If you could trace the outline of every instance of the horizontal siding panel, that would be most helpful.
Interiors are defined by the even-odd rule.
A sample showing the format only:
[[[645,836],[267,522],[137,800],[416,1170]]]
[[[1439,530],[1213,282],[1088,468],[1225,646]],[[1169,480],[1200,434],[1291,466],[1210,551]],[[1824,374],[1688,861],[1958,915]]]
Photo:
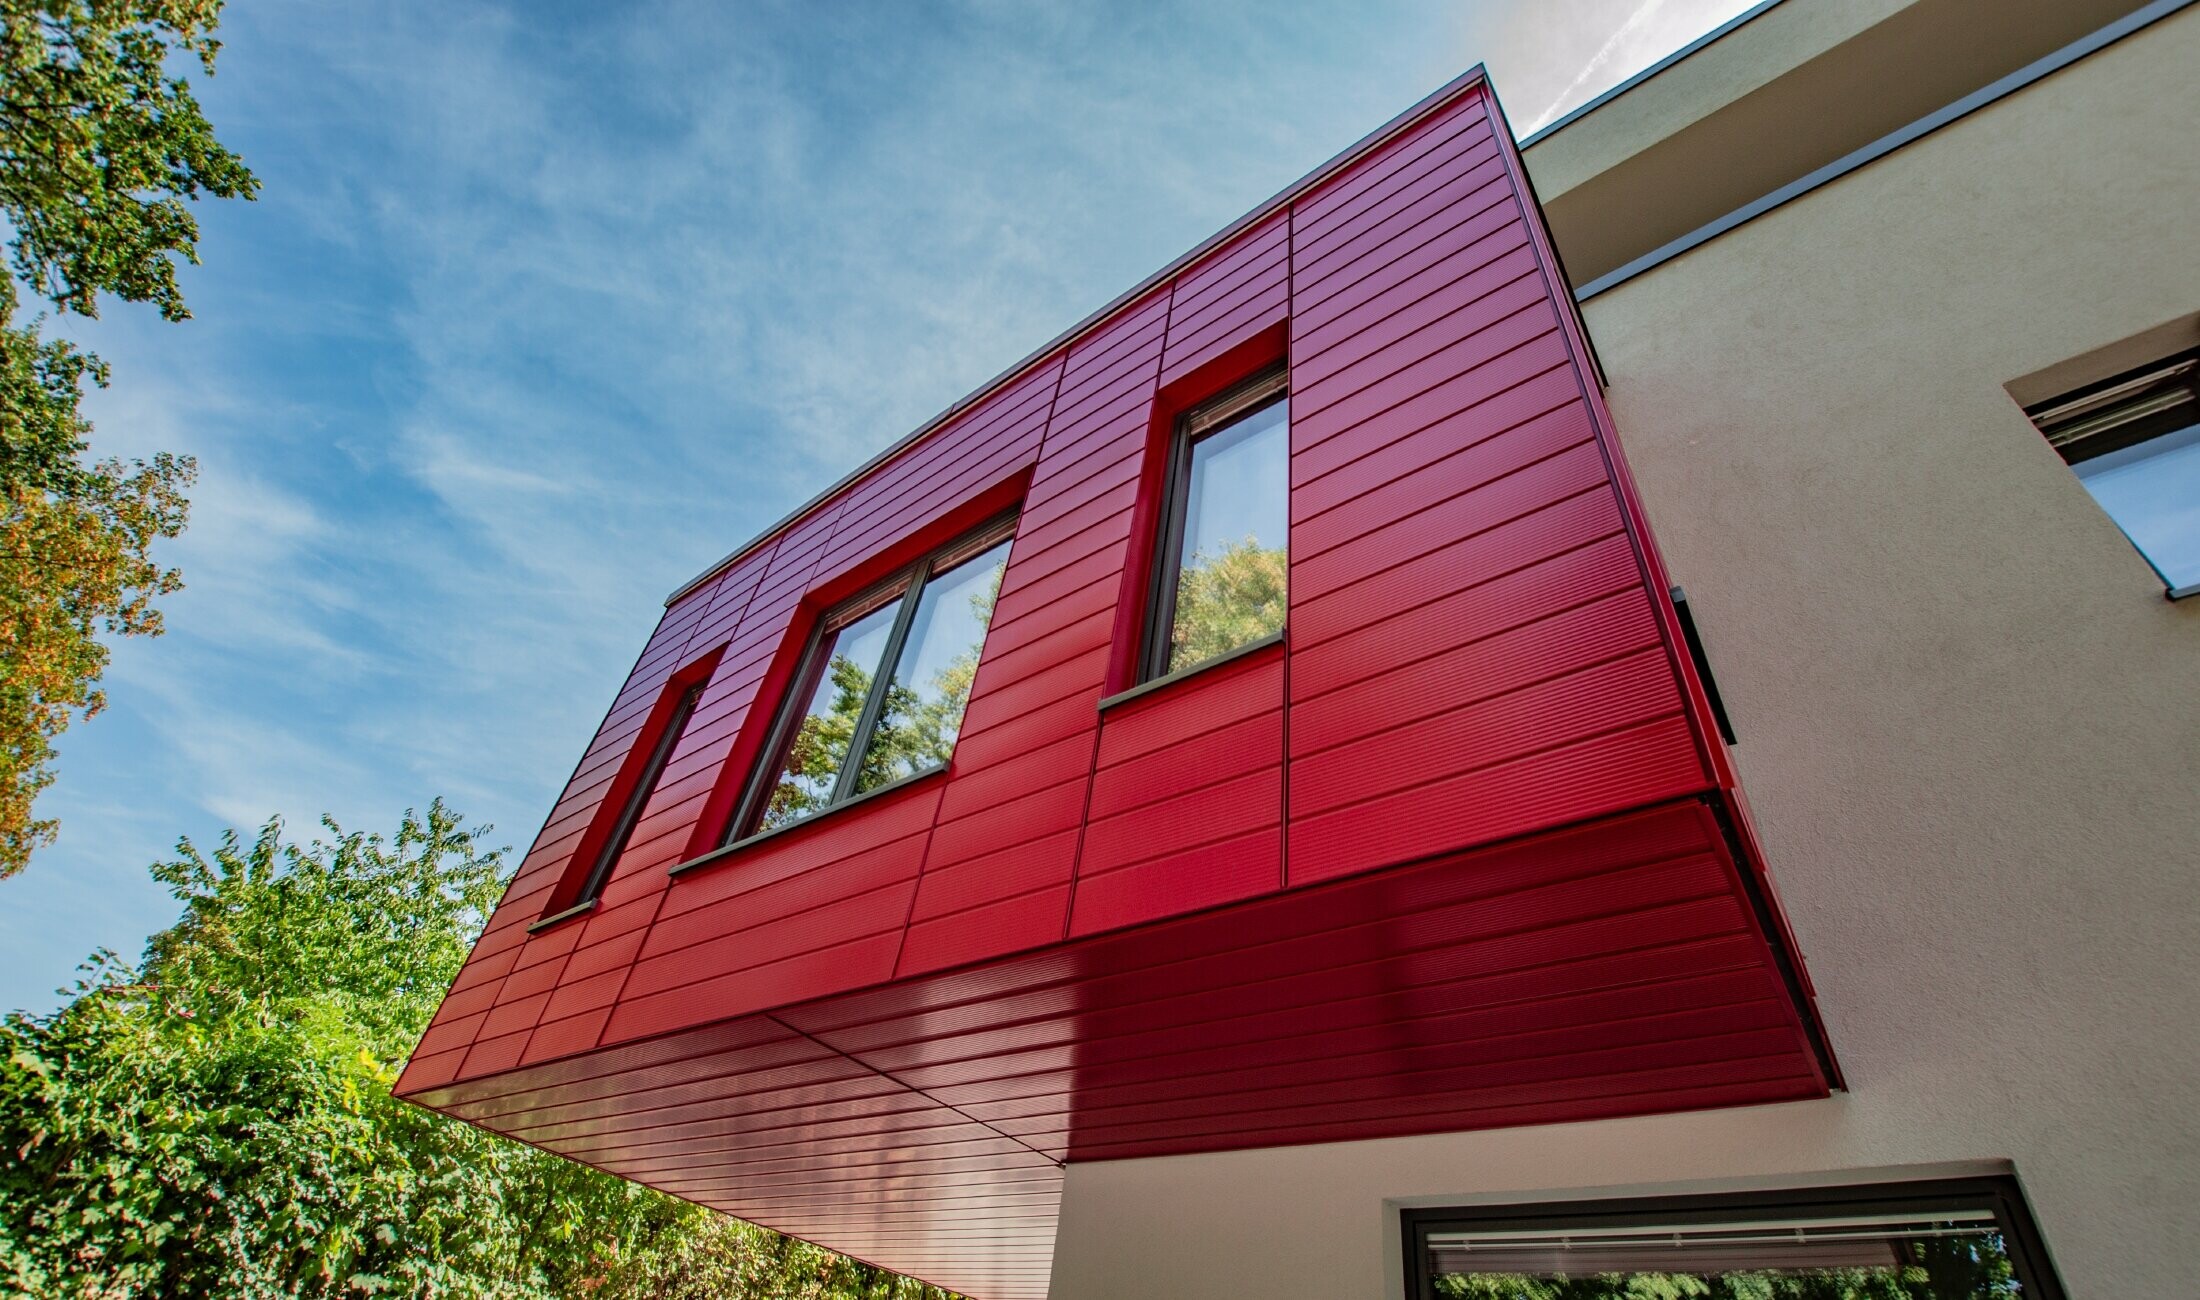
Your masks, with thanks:
[[[624,996],[629,1000],[709,980],[713,977],[836,946],[873,935],[894,932],[906,919],[914,890],[913,870],[903,882],[862,894],[836,899],[804,912],[654,956],[645,955],[634,965]]]
[[[921,881],[912,920],[923,920],[966,910],[1039,890],[1070,884],[1080,831],[1074,827],[1015,844],[1011,848],[954,862],[929,865]]]
[[[1179,794],[1112,817],[1094,817],[1088,824],[1079,866],[1080,878],[1155,856],[1179,852],[1281,820],[1282,781],[1280,771],[1271,767]]]
[[[1036,891],[987,906],[910,925],[895,975],[902,978],[1059,941],[1065,933],[1069,888],[1063,886]]]
[[[1435,648],[1460,647],[1515,627],[1521,627],[1631,588],[1639,590],[1640,569],[1626,538],[1618,533],[1417,607],[1395,617],[1333,639],[1293,656],[1291,684],[1295,704],[1403,666]]]
[[[1301,702],[1293,709],[1292,752],[1296,760],[1343,743],[1624,656],[1662,648],[1646,594],[1635,587],[1528,625],[1419,658],[1403,659],[1424,647],[1395,647],[1395,667],[1328,694]],[[1422,770],[1442,770],[1438,754],[1419,764]],[[1677,708],[1676,689],[1662,697]]]
[[[1559,822],[1670,798],[1703,789],[1707,781],[1686,720],[1675,715],[1489,768],[1478,769],[1424,785],[1405,794],[1377,798],[1315,816],[1292,818],[1288,848],[1292,883],[1302,884],[1537,830]]]
[[[1292,325],[1294,340],[1312,336],[1345,315],[1380,297],[1420,284],[1424,276],[1449,278],[1490,261],[1512,246],[1522,213],[1502,179],[1496,179],[1445,217],[1450,224],[1392,240],[1375,265],[1353,267],[1353,276],[1333,276],[1317,295],[1309,285],[1294,283]]]
[[[1279,706],[1284,695],[1281,647],[1252,653],[1236,661],[1206,668],[1143,697],[1111,707],[1104,718],[1099,759],[1101,767],[1110,767],[1199,737],[1214,729],[1247,719]]]
[[[1589,441],[1555,452],[1531,439],[1500,439],[1481,456],[1455,467],[1459,492],[1407,515],[1353,511],[1369,529],[1294,563],[1291,576],[1293,600],[1302,605],[1315,603],[1325,596],[1346,591],[1367,577],[1433,552],[1462,538],[1609,483],[1601,449]],[[1337,533],[1351,528],[1352,518],[1337,523]],[[1416,492],[1402,489],[1393,498],[1411,498]],[[1377,517],[1391,522],[1375,524]]]
[[[715,1019],[778,1007],[889,978],[900,934],[889,932],[864,937],[843,945],[811,951],[780,961],[722,975],[656,995],[624,998],[616,1008],[603,1036],[607,1045],[637,1039]]]
[[[1301,653],[1318,644],[1534,564],[1544,558],[1611,535],[1622,527],[1617,501],[1610,490],[1598,489],[1532,510],[1357,582],[1341,597],[1295,606],[1290,614],[1294,653]]]
[[[1095,776],[1088,816],[1095,820],[1127,813],[1197,787],[1237,777],[1255,769],[1277,765],[1282,761],[1283,722],[1279,679],[1269,711],[1241,721],[1217,723],[1215,728],[1113,766],[1103,766]],[[1102,753],[1107,753],[1107,732],[1102,732]]]
[[[1340,220],[1327,224],[1311,223],[1297,234],[1294,251],[1299,269],[1315,277],[1339,261],[1345,261],[1397,231],[1417,227],[1457,209],[1474,192],[1505,173],[1498,147],[1488,131],[1465,132],[1442,149],[1433,151],[1399,173],[1392,184]]]
[[[1680,701],[1660,645],[1411,723],[1373,732],[1363,724],[1355,728],[1359,737],[1312,755],[1293,757],[1289,798],[1295,815],[1306,816],[1371,797],[1414,788],[1436,777],[1480,768],[1677,710]]]
[[[1280,826],[1270,825],[1249,834],[1202,845],[1195,851],[1163,855],[1116,870],[1081,875],[1076,890],[1070,934],[1082,936],[1243,900],[1274,891],[1282,887],[1282,835]]]

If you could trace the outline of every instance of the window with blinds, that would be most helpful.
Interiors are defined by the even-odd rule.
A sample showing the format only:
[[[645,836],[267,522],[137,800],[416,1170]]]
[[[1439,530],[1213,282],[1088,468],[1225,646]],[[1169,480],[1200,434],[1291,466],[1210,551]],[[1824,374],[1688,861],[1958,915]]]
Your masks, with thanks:
[[[2190,352],[2027,408],[2027,414],[2072,468],[2084,486],[2161,578],[2172,600],[2200,593],[2200,352]]]
[[[1789,1194],[1693,1198],[1499,1210],[1407,1211],[1415,1300],[1631,1300],[1665,1296],[1731,1300],[1989,1300],[2057,1296],[2011,1182],[1988,1180],[1978,1183],[1830,1190],[1803,1198]]]

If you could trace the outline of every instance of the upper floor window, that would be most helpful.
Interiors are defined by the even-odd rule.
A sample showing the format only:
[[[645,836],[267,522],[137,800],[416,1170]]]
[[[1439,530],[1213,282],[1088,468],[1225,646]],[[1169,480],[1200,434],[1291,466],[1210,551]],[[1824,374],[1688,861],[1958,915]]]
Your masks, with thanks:
[[[2071,466],[2083,484],[2161,578],[2173,599],[2200,593],[2200,353],[2189,353],[2029,408],[2027,413]]]
[[[1015,520],[1007,518],[971,534],[837,608],[821,619],[741,808],[727,829],[726,842],[786,826],[857,795],[942,768],[950,759],[961,725],[1009,548]]]
[[[661,701],[645,725],[642,739],[614,780],[612,794],[619,799],[617,815],[588,860],[586,872],[568,896],[562,891],[552,894],[552,912],[535,925],[545,926],[592,907],[601,895],[620,858],[625,854],[648,802],[660,784],[671,755],[676,751],[707,684],[707,660],[704,671],[677,677],[667,693],[671,700],[669,712]],[[643,755],[639,769],[632,767],[635,758]]]
[[[1282,632],[1286,619],[1289,510],[1289,431],[1287,374],[1277,370],[1185,416],[1172,444],[1156,569],[1155,598],[1142,677],[1150,679],[1185,669]]]

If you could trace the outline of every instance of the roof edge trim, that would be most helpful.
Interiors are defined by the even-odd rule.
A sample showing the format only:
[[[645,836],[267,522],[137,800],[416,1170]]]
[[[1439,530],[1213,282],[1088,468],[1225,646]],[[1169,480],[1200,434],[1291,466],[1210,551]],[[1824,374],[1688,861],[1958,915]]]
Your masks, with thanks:
[[[1544,139],[1562,130],[1779,5],[1784,0],[1762,0],[1757,4],[1535,130],[1517,142],[1517,146],[1523,153]]]
[[[834,497],[874,469],[1040,363],[1072,341],[1247,228],[1267,218],[1300,195],[1437,110],[1475,88],[1489,85],[1485,65],[1478,63],[1137,283],[838,479],[741,546],[716,561],[671,592],[663,602],[668,607],[695,591],[757,548]],[[1781,1],[1769,0],[1761,9]]]

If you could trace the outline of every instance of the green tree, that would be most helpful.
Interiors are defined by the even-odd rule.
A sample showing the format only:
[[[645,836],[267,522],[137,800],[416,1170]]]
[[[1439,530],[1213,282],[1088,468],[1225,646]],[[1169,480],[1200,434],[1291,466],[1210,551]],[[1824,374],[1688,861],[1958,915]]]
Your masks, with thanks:
[[[1963,1234],[1900,1243],[1900,1262],[1878,1267],[1848,1266],[1693,1273],[1639,1271],[1560,1276],[1483,1273],[1446,1275],[1435,1279],[1434,1293],[1449,1300],[2013,1300],[2021,1294],[2005,1246],[1996,1234]]]
[[[1186,560],[1180,572],[1171,633],[1171,668],[1190,667],[1284,628],[1287,610],[1287,553],[1283,547],[1264,547],[1250,535],[1213,554],[1198,551]]]
[[[327,826],[324,837],[296,844],[272,821],[248,842],[230,833],[208,854],[187,842],[153,871],[182,905],[177,923],[153,937],[136,966],[101,954],[59,1012],[0,1020],[0,1259],[0,1294],[91,1300],[401,1296],[487,1298],[726,1296],[940,1300],[943,1294],[396,1101],[389,1088],[498,894],[504,860],[438,802],[386,839]]]
[[[186,203],[203,195],[251,198],[258,184],[241,160],[218,143],[185,78],[170,72],[171,64],[192,61],[212,75],[220,0],[0,0],[0,213],[8,227],[9,276],[0,277],[0,878],[16,873],[57,828],[32,816],[32,801],[52,781],[53,740],[76,715],[97,713],[104,700],[97,687],[109,654],[99,636],[156,635],[162,628],[153,600],[176,589],[179,575],[149,558],[152,543],[182,530],[195,466],[189,458],[160,454],[149,461],[87,460],[90,425],[79,412],[85,384],[106,384],[109,372],[96,358],[41,334],[42,319],[16,319],[23,290],[63,312],[96,317],[101,294],[152,305],[169,321],[189,317],[175,273],[179,261],[196,261],[197,225]]]
[[[1003,569],[996,565],[989,579],[967,595],[977,638],[919,685],[894,679],[886,687],[866,751],[860,758],[855,787],[860,792],[949,761],[973,687],[985,630],[990,624]],[[788,754],[758,825],[765,829],[803,818],[827,804],[849,752],[857,724],[874,680],[873,669],[837,653],[825,668],[832,696],[826,709],[806,714],[789,743]]]

